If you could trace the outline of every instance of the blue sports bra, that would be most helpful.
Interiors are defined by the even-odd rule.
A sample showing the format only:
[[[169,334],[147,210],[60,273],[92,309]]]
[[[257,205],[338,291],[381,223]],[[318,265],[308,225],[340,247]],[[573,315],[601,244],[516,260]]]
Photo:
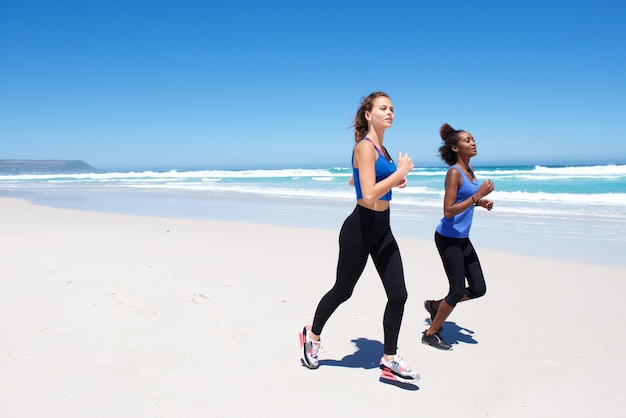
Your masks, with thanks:
[[[388,177],[397,170],[395,163],[389,160],[384,156],[376,145],[369,138],[365,137],[363,140],[367,140],[373,144],[379,156],[376,160],[375,165],[376,182],[378,183]],[[359,176],[359,172],[358,168],[354,168],[354,150],[352,156],[352,160],[353,176],[357,199],[363,199]],[[392,191],[390,190],[378,200],[390,201],[392,197]]]
[[[443,236],[455,238],[469,238],[469,234],[471,228],[474,210],[474,204],[464,211],[458,214],[448,218],[442,218],[436,230]],[[451,168],[458,170],[461,175],[463,180],[457,192],[456,204],[468,199],[478,191],[479,187],[478,180],[471,181],[460,167],[453,165]]]

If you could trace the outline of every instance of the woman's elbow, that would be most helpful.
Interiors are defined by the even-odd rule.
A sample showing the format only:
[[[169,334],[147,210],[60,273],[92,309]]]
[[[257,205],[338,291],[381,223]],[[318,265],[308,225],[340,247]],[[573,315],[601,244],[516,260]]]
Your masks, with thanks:
[[[364,193],[362,198],[364,202],[368,205],[371,205],[379,199],[376,196],[369,194]]]
[[[364,203],[366,203],[368,205],[372,205],[376,200],[377,199],[368,198],[364,196],[363,199]]]

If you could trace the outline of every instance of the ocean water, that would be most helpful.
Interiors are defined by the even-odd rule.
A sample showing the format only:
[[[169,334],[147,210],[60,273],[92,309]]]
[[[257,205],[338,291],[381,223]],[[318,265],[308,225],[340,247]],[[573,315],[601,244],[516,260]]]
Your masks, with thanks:
[[[354,190],[348,184],[352,169],[345,167],[312,169],[160,171],[122,172],[106,172],[87,174],[45,175],[0,175],[0,196],[24,198],[34,203],[69,208],[172,217],[227,220],[320,228],[338,229],[355,204]],[[556,167],[530,166],[474,167],[479,181],[491,179],[497,189],[488,197],[495,202],[491,213],[477,208],[471,234],[475,246],[542,256],[581,260],[605,264],[626,265],[626,165],[597,165]],[[447,167],[415,168],[408,176],[408,186],[404,189],[394,189],[392,205],[392,227],[395,234],[432,240],[433,231],[442,215],[443,188]]]

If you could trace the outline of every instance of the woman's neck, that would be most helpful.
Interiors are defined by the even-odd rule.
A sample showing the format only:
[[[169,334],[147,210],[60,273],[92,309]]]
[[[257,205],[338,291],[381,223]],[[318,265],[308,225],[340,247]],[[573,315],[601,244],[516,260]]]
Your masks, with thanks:
[[[470,166],[469,163],[470,159],[469,158],[465,159],[459,159],[461,158],[457,159],[456,165],[458,165],[467,170],[468,170]]]
[[[370,129],[367,133],[366,137],[375,142],[381,149],[383,145],[383,143],[384,129],[380,132],[378,132],[374,129]]]

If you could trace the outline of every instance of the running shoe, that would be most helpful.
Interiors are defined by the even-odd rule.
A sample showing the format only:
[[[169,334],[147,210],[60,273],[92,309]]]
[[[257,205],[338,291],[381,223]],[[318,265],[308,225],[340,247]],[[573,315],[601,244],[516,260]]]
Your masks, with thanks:
[[[424,306],[427,311],[430,315],[431,323],[433,322],[436,316],[437,312],[437,310],[432,306],[433,300],[427,300],[424,302]]]
[[[447,343],[441,336],[439,332],[437,332],[431,335],[427,335],[425,331],[421,340],[423,344],[426,344],[438,349],[447,351],[452,350],[452,346]]]
[[[382,377],[394,379],[395,378],[399,378],[405,381],[416,381],[420,379],[420,374],[412,370],[406,365],[401,357],[397,355],[390,361],[385,361],[383,356],[380,361],[380,368],[382,371]]]
[[[427,311],[430,315],[431,323],[432,324],[436,316],[437,312],[436,308],[435,310],[432,304],[436,301],[432,300],[427,300],[424,302],[424,306]],[[444,329],[442,325],[439,330],[439,332],[440,332]]]
[[[310,326],[305,326],[299,334],[300,346],[303,355],[302,360],[302,364],[311,369],[316,369],[319,367],[318,358],[318,354],[320,346],[320,342],[311,340],[308,336],[308,331],[310,330]]]

